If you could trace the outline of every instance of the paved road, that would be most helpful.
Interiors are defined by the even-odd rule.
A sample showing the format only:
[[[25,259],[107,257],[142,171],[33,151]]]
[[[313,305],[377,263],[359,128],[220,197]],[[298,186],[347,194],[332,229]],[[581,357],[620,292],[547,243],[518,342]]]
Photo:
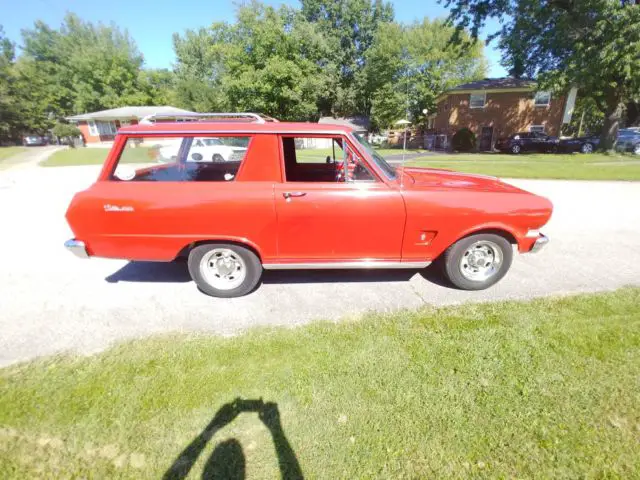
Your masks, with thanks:
[[[389,311],[431,304],[441,305],[471,301],[530,298],[536,296],[611,289],[640,282],[640,183],[541,181],[511,181],[522,187],[549,197],[555,204],[555,214],[545,231],[553,241],[541,254],[517,256],[510,274],[495,287],[483,292],[462,292],[439,285],[435,277],[415,272],[266,272],[263,286],[249,296],[228,300],[211,298],[199,293],[181,264],[131,263],[106,259],[79,260],[64,250],[61,244],[71,236],[63,217],[67,204],[74,192],[90,184],[97,174],[97,167],[73,167],[47,168],[35,167],[0,172],[0,318],[0,366],[66,350],[87,353],[102,350],[115,341],[163,332],[207,332],[231,334],[255,325],[296,325],[322,318],[332,320],[356,316],[368,310]]]

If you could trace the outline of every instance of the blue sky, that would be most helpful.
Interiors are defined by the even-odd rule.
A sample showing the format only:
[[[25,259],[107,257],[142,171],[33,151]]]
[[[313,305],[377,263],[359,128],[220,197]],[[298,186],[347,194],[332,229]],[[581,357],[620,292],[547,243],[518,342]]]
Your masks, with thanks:
[[[31,27],[35,20],[41,19],[52,26],[58,27],[66,12],[70,11],[89,21],[107,23],[114,22],[122,28],[126,28],[134,39],[145,58],[146,67],[170,67],[174,59],[171,37],[173,33],[208,25],[215,21],[233,21],[235,8],[233,0],[181,0],[177,2],[166,0],[0,0],[0,21],[8,37],[19,44],[21,29]],[[393,0],[397,20],[407,22],[427,16],[431,18],[445,17],[448,11],[435,0]],[[491,46],[485,49],[490,64],[489,75],[495,77],[507,75],[499,64],[500,53]],[[298,0],[265,0],[272,5],[286,4],[299,6]],[[497,23],[488,24],[487,33],[491,33],[497,29]]]

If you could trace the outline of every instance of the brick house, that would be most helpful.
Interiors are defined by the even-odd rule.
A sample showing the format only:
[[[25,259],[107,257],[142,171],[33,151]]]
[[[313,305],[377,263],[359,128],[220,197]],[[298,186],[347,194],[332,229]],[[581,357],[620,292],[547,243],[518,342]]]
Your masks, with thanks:
[[[557,95],[537,90],[535,81],[527,79],[500,78],[482,80],[460,85],[445,92],[436,99],[437,111],[429,116],[427,125],[430,132],[436,136],[436,147],[446,148],[450,145],[451,137],[460,129],[466,127],[475,133],[478,141],[478,149],[484,151],[493,149],[496,139],[525,131],[537,131],[559,137],[562,124],[569,123],[575,102],[576,90],[572,89],[568,95]]]
[[[193,113],[193,112],[169,106],[128,106],[118,108],[83,114],[67,117],[67,120],[78,126],[82,133],[85,143],[90,144],[113,141],[117,130],[122,126],[136,124],[143,118],[152,114],[173,115],[178,116]]]

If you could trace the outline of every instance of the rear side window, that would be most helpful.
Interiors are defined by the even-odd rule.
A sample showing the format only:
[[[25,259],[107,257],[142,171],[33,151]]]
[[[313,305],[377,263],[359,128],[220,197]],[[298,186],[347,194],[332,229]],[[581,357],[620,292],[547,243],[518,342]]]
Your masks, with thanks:
[[[129,137],[110,176],[110,180],[132,182],[138,181],[169,182],[199,181],[218,182],[234,181],[249,148],[250,140],[249,136],[235,137],[168,137],[149,136],[145,137]]]

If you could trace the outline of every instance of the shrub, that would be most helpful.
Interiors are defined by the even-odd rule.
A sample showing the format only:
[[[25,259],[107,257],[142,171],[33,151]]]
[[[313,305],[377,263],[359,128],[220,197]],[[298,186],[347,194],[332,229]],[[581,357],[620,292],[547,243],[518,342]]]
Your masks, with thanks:
[[[455,133],[452,139],[452,146],[454,151],[464,152],[468,152],[474,150],[476,146],[476,136],[470,129],[466,128],[462,128]]]
[[[52,132],[55,136],[59,138],[63,143],[67,143],[69,146],[74,147],[75,145],[72,139],[82,135],[80,129],[74,125],[59,122],[53,127]]]

